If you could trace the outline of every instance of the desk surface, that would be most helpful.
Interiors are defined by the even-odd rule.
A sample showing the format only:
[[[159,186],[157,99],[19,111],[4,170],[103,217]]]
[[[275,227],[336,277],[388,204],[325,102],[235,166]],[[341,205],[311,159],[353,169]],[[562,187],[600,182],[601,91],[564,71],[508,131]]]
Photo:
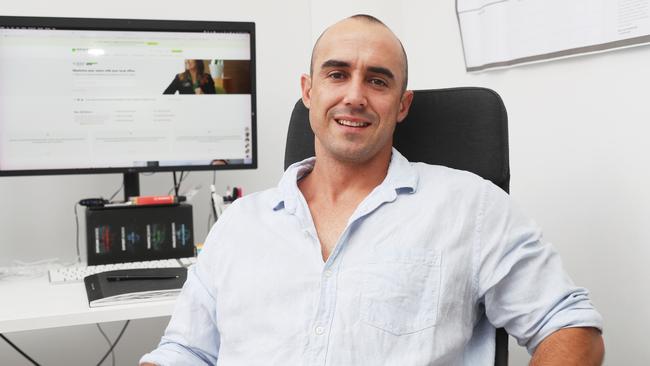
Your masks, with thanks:
[[[138,319],[171,315],[175,301],[171,299],[144,303],[90,308],[83,282],[70,284],[51,284],[47,275],[31,279],[0,279],[0,333],[59,327],[134,319]]]

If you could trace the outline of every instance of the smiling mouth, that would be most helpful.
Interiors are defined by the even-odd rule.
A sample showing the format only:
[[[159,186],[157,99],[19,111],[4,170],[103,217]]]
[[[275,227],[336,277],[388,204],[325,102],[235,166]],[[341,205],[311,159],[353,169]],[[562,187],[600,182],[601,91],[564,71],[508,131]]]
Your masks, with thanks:
[[[362,127],[366,127],[370,125],[370,123],[366,122],[358,122],[341,119],[335,119],[336,122],[340,125],[350,127],[355,127],[359,128]]]

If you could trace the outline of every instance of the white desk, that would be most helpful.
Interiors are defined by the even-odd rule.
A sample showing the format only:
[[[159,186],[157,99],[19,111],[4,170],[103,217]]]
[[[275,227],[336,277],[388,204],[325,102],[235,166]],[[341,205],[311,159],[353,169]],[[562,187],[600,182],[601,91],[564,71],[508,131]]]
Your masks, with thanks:
[[[166,300],[137,304],[110,306],[95,308],[89,307],[86,293],[83,282],[71,284],[51,284],[47,275],[32,279],[6,279],[0,280],[0,333],[97,323],[115,321],[165,316],[171,315],[175,300]]]

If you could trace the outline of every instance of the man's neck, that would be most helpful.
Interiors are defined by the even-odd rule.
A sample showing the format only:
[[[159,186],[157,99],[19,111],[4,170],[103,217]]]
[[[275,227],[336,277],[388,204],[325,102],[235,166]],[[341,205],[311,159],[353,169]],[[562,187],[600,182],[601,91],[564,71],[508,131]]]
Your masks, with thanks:
[[[391,156],[390,152],[382,154],[366,162],[361,163],[340,161],[329,156],[317,154],[315,166],[311,173],[299,182],[299,187],[308,203],[316,199],[335,205],[339,203],[351,203],[350,200],[359,202],[364,198],[385,179],[390,161]]]

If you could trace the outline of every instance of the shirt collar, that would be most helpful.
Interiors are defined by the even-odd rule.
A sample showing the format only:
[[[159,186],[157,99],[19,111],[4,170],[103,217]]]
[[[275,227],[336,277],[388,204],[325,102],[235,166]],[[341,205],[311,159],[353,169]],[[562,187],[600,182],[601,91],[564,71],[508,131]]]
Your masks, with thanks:
[[[394,200],[398,193],[415,193],[418,183],[418,175],[416,170],[406,158],[394,148],[392,148],[392,153],[387,174],[384,180],[375,190],[383,191],[387,200]],[[313,169],[316,159],[315,157],[311,157],[293,164],[287,168],[280,181],[278,186],[279,196],[273,201],[272,206],[275,211],[284,208],[287,212],[292,214],[295,212],[300,193],[297,183],[298,180],[307,174]]]
[[[284,207],[289,213],[293,214],[295,211],[300,192],[297,184],[298,180],[313,170],[316,158],[315,157],[311,157],[298,162],[297,162],[289,166],[284,173],[278,185],[279,196],[272,203],[274,210],[278,210]]]

